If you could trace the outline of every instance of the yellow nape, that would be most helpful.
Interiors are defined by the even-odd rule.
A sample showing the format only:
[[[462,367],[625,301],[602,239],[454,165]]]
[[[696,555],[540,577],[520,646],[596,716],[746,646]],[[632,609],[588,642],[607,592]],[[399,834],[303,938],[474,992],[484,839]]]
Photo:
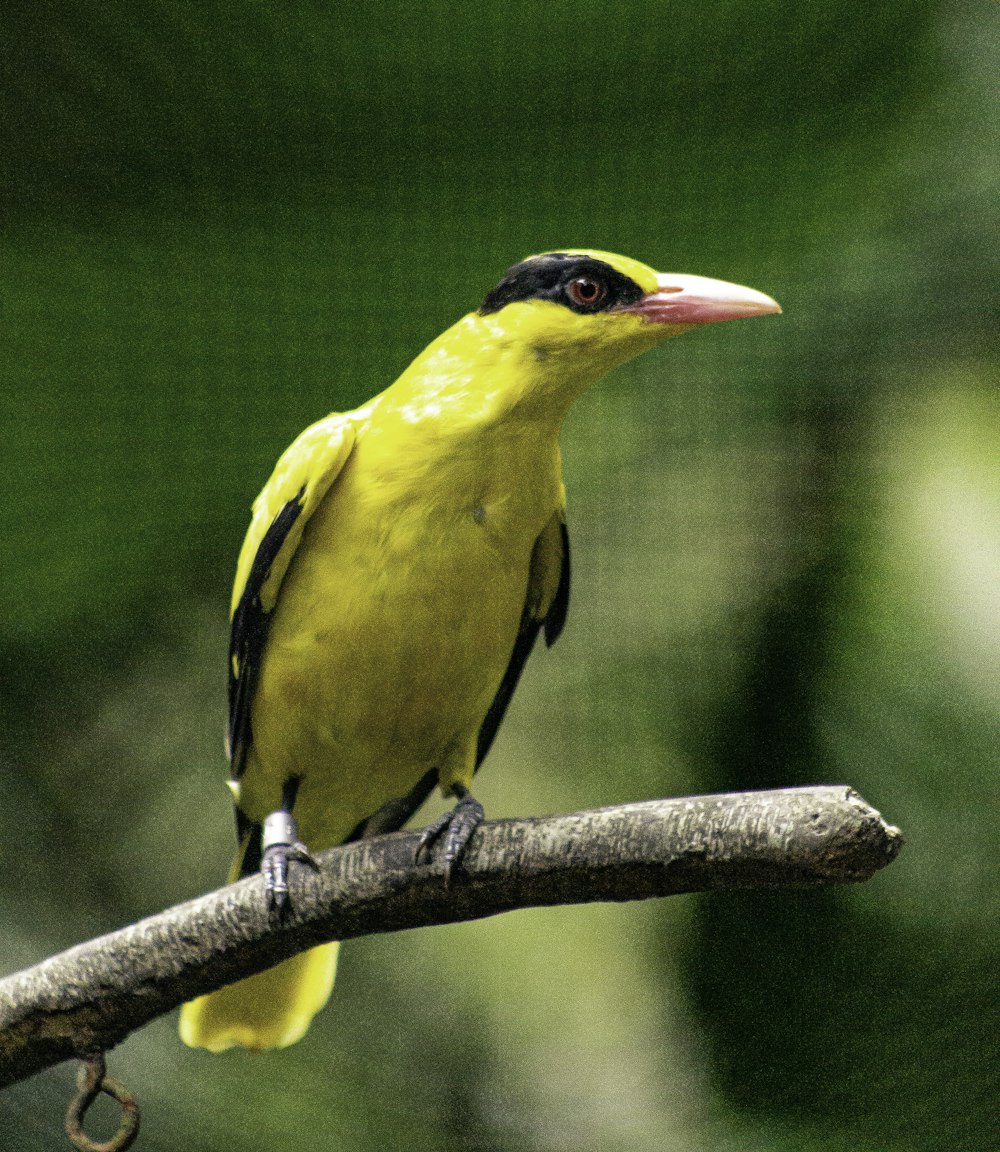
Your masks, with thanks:
[[[234,1047],[256,1050],[282,1048],[294,1044],[305,1034],[313,1017],[326,1003],[333,988],[339,944],[334,942],[316,947],[292,957],[273,968],[220,989],[182,1005],[179,1028],[181,1040],[190,1047],[203,1048],[216,1053]]]

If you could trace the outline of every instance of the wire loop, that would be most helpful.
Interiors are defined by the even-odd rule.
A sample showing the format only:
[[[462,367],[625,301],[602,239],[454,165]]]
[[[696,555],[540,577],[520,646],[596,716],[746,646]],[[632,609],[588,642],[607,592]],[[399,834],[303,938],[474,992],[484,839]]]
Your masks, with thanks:
[[[104,1053],[99,1052],[82,1057],[77,1073],[77,1091],[68,1106],[65,1121],[65,1129],[71,1143],[81,1152],[123,1152],[133,1144],[139,1132],[140,1112],[136,1099],[119,1081],[107,1076]],[[122,1115],[118,1130],[110,1140],[101,1142],[91,1140],[82,1128],[86,1112],[101,1092],[111,1097],[120,1105]]]

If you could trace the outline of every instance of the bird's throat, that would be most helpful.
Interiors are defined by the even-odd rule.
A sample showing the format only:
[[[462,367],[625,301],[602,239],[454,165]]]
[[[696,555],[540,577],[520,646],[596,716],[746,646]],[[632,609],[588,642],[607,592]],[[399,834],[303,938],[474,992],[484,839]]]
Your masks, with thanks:
[[[458,441],[511,422],[557,437],[565,416],[576,400],[610,369],[630,358],[630,353],[597,342],[570,349],[544,331],[527,333],[498,323],[494,318],[471,314],[449,329],[423,351],[376,402],[380,420],[395,419],[408,425],[418,425],[435,437]]]

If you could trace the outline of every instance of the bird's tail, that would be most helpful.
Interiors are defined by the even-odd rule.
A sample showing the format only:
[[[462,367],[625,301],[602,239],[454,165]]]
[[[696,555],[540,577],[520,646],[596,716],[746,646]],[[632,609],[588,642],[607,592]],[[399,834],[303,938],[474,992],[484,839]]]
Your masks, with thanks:
[[[325,1005],[333,988],[339,944],[335,942],[321,945],[292,957],[273,968],[244,979],[184,1004],[181,1008],[179,1030],[184,1044],[217,1052],[236,1046],[255,1050],[286,1047],[298,1041],[306,1032],[313,1016]]]
[[[237,1046],[253,1050],[287,1047],[302,1038],[315,1014],[326,1004],[334,984],[339,944],[333,942],[317,946],[290,958],[270,969],[221,988],[182,1005],[179,1024],[180,1037],[185,1044],[218,1052]],[[229,879],[234,881],[241,873],[248,842],[245,838]]]

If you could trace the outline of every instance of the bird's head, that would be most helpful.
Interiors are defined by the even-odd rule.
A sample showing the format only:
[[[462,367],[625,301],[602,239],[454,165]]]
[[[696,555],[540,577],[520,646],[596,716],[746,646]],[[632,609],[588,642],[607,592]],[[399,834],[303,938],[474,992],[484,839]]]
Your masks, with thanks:
[[[406,423],[428,420],[451,431],[495,420],[515,409],[557,429],[574,400],[603,374],[668,338],[700,324],[780,312],[778,304],[767,295],[751,289],[699,276],[663,274],[627,257],[596,250],[564,250],[530,257],[510,268],[480,306],[434,340],[378,400],[385,413],[392,407]]]
[[[771,297],[749,288],[695,275],[657,273],[648,266],[624,256],[596,250],[567,250],[533,256],[513,266],[486,298],[476,314],[502,340],[513,341],[560,373],[577,372],[591,380],[664,340],[700,324],[780,312],[780,307]]]

